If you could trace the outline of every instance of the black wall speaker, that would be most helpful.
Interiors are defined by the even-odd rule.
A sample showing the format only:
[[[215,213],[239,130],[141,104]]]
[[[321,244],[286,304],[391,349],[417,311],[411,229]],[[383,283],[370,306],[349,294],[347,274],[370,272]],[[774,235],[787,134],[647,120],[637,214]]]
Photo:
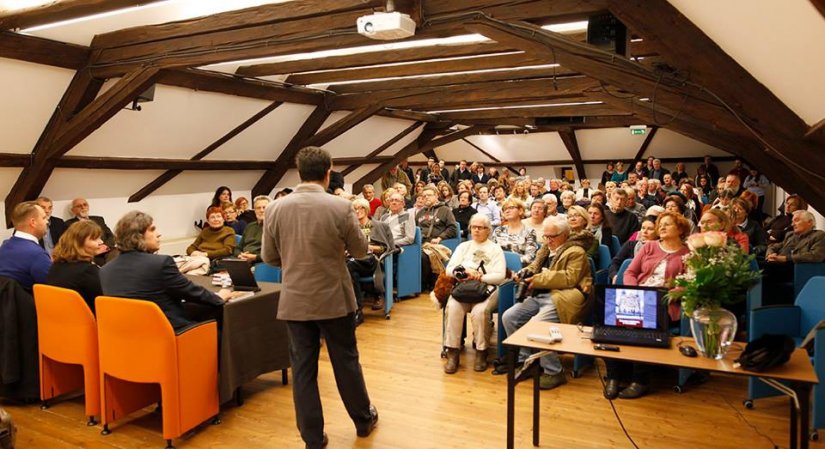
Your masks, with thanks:
[[[626,26],[611,14],[605,13],[589,17],[587,32],[587,43],[595,46],[599,49],[627,57],[629,45],[629,36]]]

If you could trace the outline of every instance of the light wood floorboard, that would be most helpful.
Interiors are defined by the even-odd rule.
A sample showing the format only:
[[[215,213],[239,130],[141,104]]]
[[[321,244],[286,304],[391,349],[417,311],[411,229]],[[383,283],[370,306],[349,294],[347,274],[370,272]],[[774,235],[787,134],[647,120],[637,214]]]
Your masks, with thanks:
[[[380,413],[379,426],[369,438],[358,438],[339,397],[326,351],[322,351],[319,378],[330,448],[391,449],[466,448],[501,448],[505,447],[506,378],[472,371],[473,349],[463,351],[459,373],[451,376],[443,374],[441,357],[441,315],[425,296],[397,303],[389,321],[377,312],[367,311],[366,323],[358,328],[359,349],[369,392]],[[704,385],[690,387],[681,395],[670,390],[676,374],[664,370],[656,377],[652,393],[637,401],[615,401],[616,408],[631,436],[641,448],[672,448],[767,449],[788,446],[787,400],[779,398],[761,399],[752,411],[741,406],[747,390],[744,378],[714,376]],[[174,443],[178,449],[247,448],[304,448],[295,425],[291,385],[281,386],[280,373],[270,373],[244,386],[245,404],[241,407],[227,405],[221,411],[222,425],[205,425]],[[160,416],[148,410],[115,424],[111,436],[100,436],[100,427],[86,427],[81,397],[57,403],[44,412],[37,406],[4,405],[19,427],[18,448],[31,448],[164,448]],[[569,379],[568,385],[541,394],[541,448],[631,448],[602,393],[596,369],[588,369],[580,379]],[[531,448],[531,386],[528,382],[517,386],[516,441],[517,448]],[[564,357],[565,367],[572,366],[572,358]],[[824,443],[813,443],[814,448],[825,447]]]

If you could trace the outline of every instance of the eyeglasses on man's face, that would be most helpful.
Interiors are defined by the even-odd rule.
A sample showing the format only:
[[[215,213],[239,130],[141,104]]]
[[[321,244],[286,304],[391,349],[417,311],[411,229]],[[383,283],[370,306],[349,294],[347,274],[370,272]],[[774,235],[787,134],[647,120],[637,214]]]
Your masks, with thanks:
[[[479,230],[477,231],[486,230],[490,229],[486,226],[472,225],[470,227],[471,230]]]
[[[562,235],[562,233],[558,233],[556,234],[543,234],[543,236],[542,236],[544,240],[550,240],[558,237]]]

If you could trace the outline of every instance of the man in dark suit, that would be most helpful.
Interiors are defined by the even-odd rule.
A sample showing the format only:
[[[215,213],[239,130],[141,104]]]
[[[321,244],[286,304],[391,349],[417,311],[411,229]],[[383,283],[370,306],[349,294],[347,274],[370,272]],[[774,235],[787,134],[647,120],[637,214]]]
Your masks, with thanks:
[[[89,216],[89,204],[87,200],[83,198],[77,198],[72,201],[71,213],[74,217],[65,221],[65,227],[68,228],[72,224],[80,220],[91,220],[97,223],[101,228],[103,232],[101,237],[103,244],[100,248],[100,252],[95,258],[95,263],[102,266],[117,254],[111,251],[115,248],[115,238],[113,233],[106,224],[104,218],[100,216]]]
[[[355,334],[356,299],[346,261],[346,254],[354,258],[364,258],[367,252],[367,241],[360,229],[350,202],[336,196],[326,194],[331,168],[331,158],[328,152],[318,147],[307,147],[298,152],[296,160],[301,182],[292,194],[270,204],[265,211],[262,254],[263,262],[282,267],[283,281],[277,317],[287,322],[289,335],[290,355],[294,375],[293,392],[298,428],[307,448],[314,449],[324,447],[328,440],[324,430],[324,421],[317,381],[320,338],[325,338],[339,393],[360,437],[367,437],[378,421],[377,409],[371,405],[360,364]]]
[[[455,189],[458,183],[463,180],[472,180],[473,175],[467,165],[467,161],[462,159],[459,163],[458,167],[453,173],[451,179],[451,183],[454,189]]]
[[[153,254],[160,249],[160,234],[153,222],[153,218],[144,212],[132,211],[123,216],[117,223],[117,244],[120,251],[119,256],[100,269],[101,286],[104,295],[151,301],[159,306],[176,332],[199,321],[186,315],[183,305],[183,300],[217,308],[222,307],[224,303],[231,295],[230,290],[222,290],[216,294],[198,285],[194,284],[180,272],[171,256]],[[217,310],[212,315],[217,316]]]
[[[66,228],[65,222],[60,218],[52,216],[53,208],[53,203],[51,199],[47,197],[41,196],[36,201],[37,204],[43,208],[46,213],[48,222],[47,227],[47,231],[39,241],[40,246],[44,248],[49,255],[51,256],[53,250]]]

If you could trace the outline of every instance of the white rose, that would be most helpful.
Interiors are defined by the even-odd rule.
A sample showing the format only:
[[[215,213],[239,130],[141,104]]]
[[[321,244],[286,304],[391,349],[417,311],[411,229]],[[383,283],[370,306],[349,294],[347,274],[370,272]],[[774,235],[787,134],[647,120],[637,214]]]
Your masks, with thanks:
[[[698,249],[706,246],[706,242],[702,234],[693,234],[688,237],[687,242],[690,248],[694,249]]]
[[[704,241],[707,246],[714,247],[722,247],[726,245],[727,241],[727,235],[722,232],[707,232],[702,234],[704,237]]]

